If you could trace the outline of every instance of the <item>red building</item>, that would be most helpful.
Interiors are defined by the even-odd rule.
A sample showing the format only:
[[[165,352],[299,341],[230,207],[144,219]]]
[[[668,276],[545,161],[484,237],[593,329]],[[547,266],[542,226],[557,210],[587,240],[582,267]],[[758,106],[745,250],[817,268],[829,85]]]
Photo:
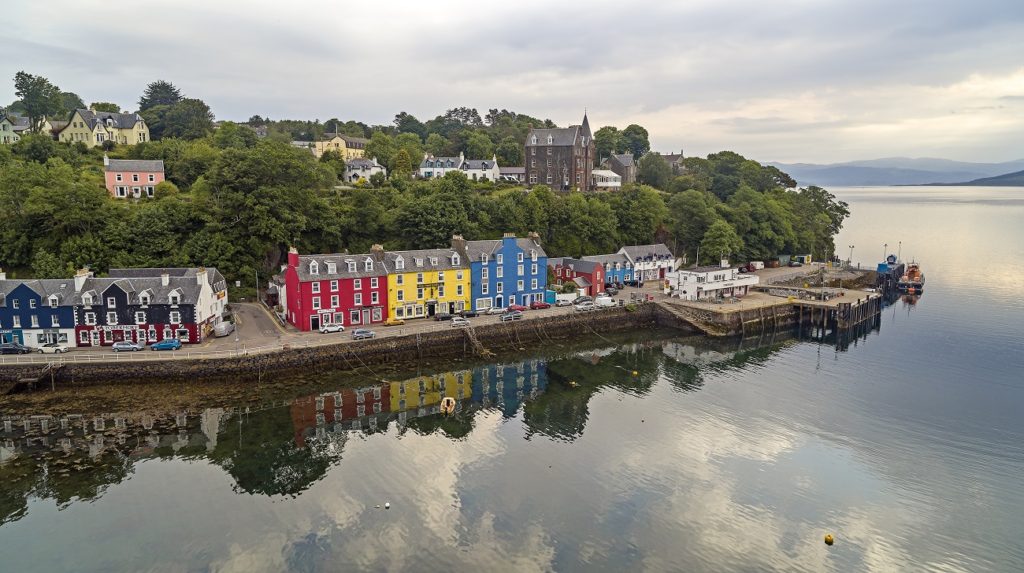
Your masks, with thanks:
[[[383,250],[379,245],[375,245],[372,253],[355,255],[343,254],[301,255],[294,248],[290,249],[285,274],[285,305],[287,321],[302,331],[319,330],[323,325],[340,324],[346,327],[366,327],[383,322],[387,317],[388,302],[387,273],[383,259]]]
[[[573,281],[589,296],[595,296],[604,291],[605,283],[605,271],[603,265],[597,262],[568,258],[554,258],[548,260],[548,266],[553,270],[557,284],[563,284]]]
[[[386,384],[376,386],[352,389],[348,388],[335,392],[299,398],[292,402],[290,412],[295,433],[295,443],[297,447],[304,447],[308,438],[316,435],[317,429],[331,426],[333,431],[353,429],[352,421],[357,421],[358,427],[362,427],[365,417],[389,412],[390,404],[390,386]],[[333,426],[341,423],[345,423],[341,429]]]
[[[165,180],[164,165],[162,160],[132,160],[110,159],[105,154],[104,158],[105,185],[111,196],[117,198],[128,198],[153,197],[156,185]]]

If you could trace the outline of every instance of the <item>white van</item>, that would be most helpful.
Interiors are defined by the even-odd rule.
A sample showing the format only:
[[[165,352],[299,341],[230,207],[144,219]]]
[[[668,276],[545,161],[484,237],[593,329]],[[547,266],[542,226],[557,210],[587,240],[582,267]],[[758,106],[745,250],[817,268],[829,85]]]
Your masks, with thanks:
[[[599,308],[602,308],[615,306],[615,301],[611,297],[607,295],[602,294],[597,296],[594,300],[594,305]]]
[[[214,337],[224,337],[230,335],[235,329],[235,325],[233,322],[223,321],[215,325],[214,330]]]

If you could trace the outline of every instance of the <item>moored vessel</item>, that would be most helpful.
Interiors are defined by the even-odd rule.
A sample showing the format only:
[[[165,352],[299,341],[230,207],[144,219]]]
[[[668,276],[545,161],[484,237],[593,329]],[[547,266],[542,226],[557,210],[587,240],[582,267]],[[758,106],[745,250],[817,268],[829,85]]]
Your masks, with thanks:
[[[902,292],[906,292],[909,294],[914,294],[923,292],[925,281],[925,276],[920,267],[920,264],[915,262],[908,263],[906,271],[897,284],[897,288]]]

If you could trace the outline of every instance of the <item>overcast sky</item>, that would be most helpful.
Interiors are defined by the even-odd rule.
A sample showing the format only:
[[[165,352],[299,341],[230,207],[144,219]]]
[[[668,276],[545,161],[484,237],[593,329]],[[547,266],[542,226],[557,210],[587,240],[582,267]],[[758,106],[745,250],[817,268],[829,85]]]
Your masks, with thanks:
[[[452,107],[504,108],[565,124],[578,122],[587,108],[592,126],[641,124],[649,130],[654,149],[700,155],[728,148],[758,160],[829,162],[892,156],[937,157],[973,161],[1000,161],[1024,158],[1024,3],[1020,0],[929,1],[703,0],[664,2],[518,0],[514,2],[348,2],[337,0],[179,0],[155,2],[122,0],[5,0],[5,29],[0,38],[0,104],[14,101],[13,74],[20,70],[46,76],[64,90],[76,92],[86,101],[113,101],[133,111],[146,84],[158,78],[173,82],[188,96],[206,100],[219,119],[244,120],[255,113],[273,118],[353,119],[372,124],[388,123],[401,110],[426,120]]]

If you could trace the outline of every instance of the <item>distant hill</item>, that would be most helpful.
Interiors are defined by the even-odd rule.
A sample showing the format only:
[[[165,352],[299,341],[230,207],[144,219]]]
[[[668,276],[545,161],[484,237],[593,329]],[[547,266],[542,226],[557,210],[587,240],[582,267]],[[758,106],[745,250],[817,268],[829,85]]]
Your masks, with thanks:
[[[981,178],[961,183],[943,184],[944,185],[981,186],[1017,186],[1024,187],[1024,171],[1016,171],[1018,172],[1009,173],[993,177]]]
[[[997,176],[1010,172],[1024,170],[1024,159],[1000,163],[973,163],[934,158],[895,158],[855,161],[833,164],[798,164],[768,163],[787,173],[803,185],[840,186],[856,186],[940,184],[952,184]]]

